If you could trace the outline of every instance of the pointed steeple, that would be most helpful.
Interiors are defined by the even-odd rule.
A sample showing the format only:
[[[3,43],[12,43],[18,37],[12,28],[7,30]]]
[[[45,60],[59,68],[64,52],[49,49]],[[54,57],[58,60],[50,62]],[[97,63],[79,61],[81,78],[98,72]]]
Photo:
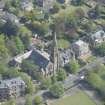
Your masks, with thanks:
[[[59,70],[59,53],[58,49],[57,38],[56,33],[55,26],[52,27],[52,33],[53,41],[52,45],[53,43],[52,47],[53,45],[52,52],[52,57],[53,65],[53,69],[54,75],[56,71]]]

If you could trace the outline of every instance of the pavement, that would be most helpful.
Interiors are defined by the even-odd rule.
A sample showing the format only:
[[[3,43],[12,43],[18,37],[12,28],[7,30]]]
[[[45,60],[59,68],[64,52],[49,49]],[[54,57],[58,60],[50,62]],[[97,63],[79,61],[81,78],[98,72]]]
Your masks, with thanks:
[[[63,80],[64,87],[67,89],[65,93],[66,97],[67,95],[71,95],[75,93],[78,89],[77,90],[79,83],[79,80],[81,80],[81,76],[85,76],[86,71],[89,70],[94,70],[90,68],[92,68],[96,66],[96,64],[101,63],[105,63],[105,57],[97,57],[97,59],[93,62],[91,62],[84,66],[77,71],[80,71],[76,74],[78,75],[72,75],[70,74],[64,82]],[[44,93],[48,92],[48,90],[42,90],[38,92],[37,93],[32,95],[32,100],[34,100],[34,97],[37,96],[43,96]],[[24,105],[25,103],[25,98],[21,97],[17,99],[16,98],[16,103],[19,105]],[[85,89],[83,88],[85,87],[81,86],[82,88],[81,89],[85,90],[85,92],[90,96],[88,97],[91,97],[94,101],[95,99],[95,102],[97,103],[99,102],[96,102],[97,99],[92,95],[89,95],[90,93],[88,89],[88,91]],[[77,80],[78,82],[76,82]],[[95,104],[97,105],[99,104]]]

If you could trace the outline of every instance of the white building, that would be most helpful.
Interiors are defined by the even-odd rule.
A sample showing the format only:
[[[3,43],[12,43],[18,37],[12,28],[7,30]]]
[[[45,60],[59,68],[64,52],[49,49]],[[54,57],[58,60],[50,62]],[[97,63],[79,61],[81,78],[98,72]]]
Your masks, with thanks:
[[[82,59],[84,59],[90,56],[91,54],[91,52],[89,48],[89,44],[81,40],[76,41],[78,42],[73,43],[72,48],[74,52],[76,57]]]
[[[105,42],[105,32],[103,30],[99,30],[101,31],[98,31],[91,35],[90,40],[90,42],[93,47],[99,45],[104,42]]]

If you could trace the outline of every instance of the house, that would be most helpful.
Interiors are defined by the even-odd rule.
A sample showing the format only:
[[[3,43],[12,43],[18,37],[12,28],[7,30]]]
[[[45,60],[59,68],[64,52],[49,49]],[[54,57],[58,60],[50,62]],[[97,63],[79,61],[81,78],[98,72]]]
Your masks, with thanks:
[[[90,36],[90,42],[92,47],[94,47],[101,44],[101,43],[105,42],[105,32],[102,30],[100,30],[96,32]]]
[[[53,8],[53,3],[54,5],[55,0],[36,0],[36,4],[40,7],[41,7],[43,11],[47,12],[51,11],[49,10]]]
[[[19,20],[16,15],[13,14],[8,12],[2,12],[1,19],[5,22],[9,21],[8,20],[15,23],[19,23]]]
[[[20,2],[20,6],[22,10],[30,12],[31,11],[34,9],[33,6],[33,5],[32,1],[28,0],[21,0]]]
[[[23,54],[17,56],[12,59],[9,63],[10,67],[11,66],[21,67],[20,66],[23,60],[27,59],[32,60],[33,60],[35,64],[39,66],[40,70],[39,68],[39,73],[46,77],[53,74],[53,64],[50,60],[50,55],[46,52],[42,50],[42,51],[37,49],[33,49],[33,50],[27,52]]]
[[[72,50],[70,49],[66,49],[62,51],[60,51],[60,66],[63,67],[67,65],[70,61],[74,55]]]
[[[71,0],[71,3],[75,5],[78,5],[80,2],[80,0]]]
[[[45,77],[46,77],[53,74],[53,64],[50,59],[50,55],[46,52],[42,50],[42,51],[35,49],[34,49],[29,57],[29,59],[33,60],[39,67],[40,68],[39,72]]]
[[[1,102],[3,100],[9,99],[14,97],[15,98],[21,96],[25,94],[26,86],[25,82],[20,78],[22,77],[16,77],[18,78],[14,78],[6,80],[1,80],[0,83],[0,98]]]
[[[62,4],[65,3],[66,0],[57,0],[58,2]]]
[[[85,60],[87,58],[91,55],[91,51],[90,51],[88,43],[85,42],[81,40],[76,41],[78,42],[73,43],[72,48],[73,52],[74,50],[75,55],[77,58]]]
[[[3,10],[5,6],[5,2],[2,0],[0,0],[0,11],[2,11]]]
[[[105,0],[95,0],[96,2],[103,3],[105,4]]]

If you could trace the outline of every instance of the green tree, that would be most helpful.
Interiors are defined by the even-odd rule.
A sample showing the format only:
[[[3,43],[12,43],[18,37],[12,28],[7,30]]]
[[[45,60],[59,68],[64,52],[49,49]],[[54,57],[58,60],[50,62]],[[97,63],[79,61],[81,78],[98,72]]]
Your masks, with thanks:
[[[36,88],[31,79],[27,74],[23,73],[20,74],[20,75],[25,82],[27,87],[26,90],[27,93],[31,94],[36,91]]]
[[[12,23],[9,19],[4,25],[1,30],[2,32],[3,33],[9,37],[15,35],[17,35],[19,30],[18,26],[13,22]]]
[[[31,41],[31,38],[32,34],[30,30],[24,26],[22,26],[21,28],[20,26],[19,33],[20,37],[24,45],[25,49],[28,49],[30,45]]]
[[[55,2],[57,3],[54,3],[52,11],[52,13],[58,13],[60,8],[60,7],[59,3]]]
[[[34,105],[32,103],[32,99],[31,95],[27,95],[26,98],[26,100],[25,105]]]
[[[95,11],[95,13],[97,17],[101,15],[104,9],[103,10],[102,5],[97,4],[94,9]]]
[[[65,80],[67,75],[64,69],[61,68],[58,72],[57,77],[58,81],[62,81]]]
[[[24,52],[24,47],[23,43],[19,37],[14,37],[14,39],[16,46],[18,50],[17,54],[18,53]]]
[[[6,38],[6,46],[8,50],[9,55],[12,56],[16,56],[18,53],[17,54],[18,50],[16,46],[16,44],[13,38],[9,39],[11,38]]]
[[[46,78],[48,79],[43,79],[42,82],[42,88],[46,88],[44,89],[50,88],[50,87],[52,83],[51,78]]]
[[[64,93],[64,88],[62,84],[60,83],[56,83],[52,85],[50,89],[50,93],[51,92],[53,96],[58,98],[62,96]]]
[[[78,69],[79,69],[79,65],[76,59],[72,59],[69,63],[70,67],[70,72],[74,74],[77,73]]]
[[[12,99],[7,102],[6,101],[6,105],[16,105],[16,103],[15,99]]]
[[[36,96],[34,100],[35,105],[40,105],[42,102],[42,98],[40,96]]]
[[[40,75],[37,75],[37,73],[39,69],[40,68],[36,65],[35,65],[34,61],[30,60],[23,60],[22,64],[21,65],[22,71],[23,71],[27,73],[33,77],[34,78],[38,78],[36,77]]]
[[[6,47],[5,42],[5,38],[4,34],[1,34],[0,37],[0,59],[5,58],[8,56],[8,49]]]
[[[82,5],[84,2],[84,0],[72,0],[72,4],[77,5]]]
[[[104,56],[105,54],[105,43],[102,44],[98,46],[96,46],[95,50],[96,54],[101,55],[99,56]]]
[[[87,79],[86,79],[90,85],[94,87],[96,89],[102,88],[101,87],[103,83],[102,79],[95,73],[89,72],[91,73],[88,73]]]
[[[57,82],[57,77],[58,76],[54,75],[51,77],[52,83],[53,84]]]
[[[5,71],[3,75],[7,77],[12,78],[19,76],[20,73],[19,72],[16,68],[11,68],[7,69],[6,73]]]

